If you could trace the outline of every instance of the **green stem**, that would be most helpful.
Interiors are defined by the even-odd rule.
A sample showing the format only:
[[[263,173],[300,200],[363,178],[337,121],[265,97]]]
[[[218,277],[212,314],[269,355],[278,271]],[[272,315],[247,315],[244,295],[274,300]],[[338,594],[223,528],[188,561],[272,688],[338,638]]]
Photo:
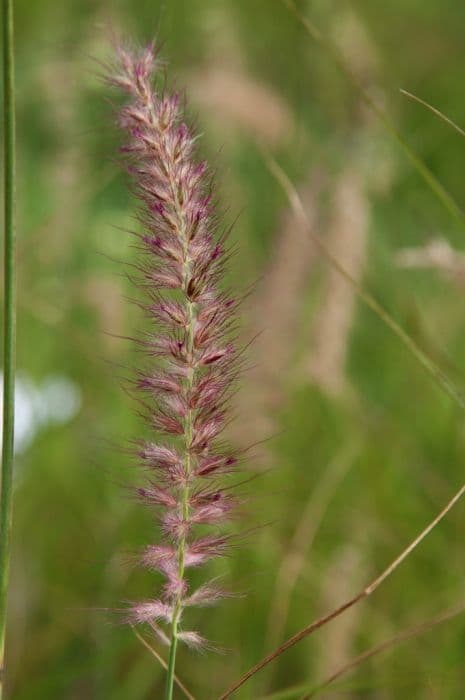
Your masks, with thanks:
[[[4,366],[3,389],[3,437],[0,505],[0,699],[3,691],[4,659],[7,595],[11,541],[13,460],[15,359],[15,219],[14,214],[15,192],[15,110],[14,65],[13,0],[3,0],[3,64],[4,86],[4,215],[5,232],[4,237]]]
[[[173,619],[171,627],[171,639],[165,695],[165,700],[172,700],[173,692],[176,657],[178,637],[178,627],[181,611],[182,598],[179,594],[173,614]],[[192,439],[193,424],[192,417],[192,411],[189,410],[186,417],[185,427],[186,475],[188,477],[191,471],[191,463],[190,446]],[[178,563],[178,571],[179,579],[183,581],[185,568],[185,558],[186,538],[185,534],[180,540],[179,544]],[[194,321],[193,304],[188,301],[188,308],[189,320],[187,332],[188,351],[192,354],[194,326]],[[187,521],[189,513],[189,486],[187,480],[182,491],[182,496],[181,500],[183,521]],[[194,371],[191,368],[187,382],[187,392],[189,393],[192,388]]]
[[[177,648],[177,625],[178,621],[173,621],[173,628],[171,638],[170,650],[168,663],[166,684],[165,695],[165,700],[172,700],[173,696],[175,669],[176,656]]]
[[[194,306],[187,295],[187,288],[190,276],[190,264],[187,239],[184,230],[185,226],[181,208],[178,199],[177,191],[172,182],[172,188],[176,198],[178,215],[181,222],[181,229],[184,242],[184,287],[186,295],[186,300],[188,319],[186,336],[188,353],[192,362],[193,355],[195,315]],[[171,629],[170,649],[165,690],[165,700],[172,700],[173,695],[176,659],[178,640],[178,627],[182,609],[182,594],[179,594],[174,608]],[[181,498],[182,520],[187,523],[189,515],[189,478],[192,467],[191,462],[191,445],[193,434],[193,411],[189,409],[186,416],[184,428],[185,448],[185,471],[186,479],[182,489]],[[180,582],[184,579],[185,565],[186,533],[179,540],[178,553],[178,574]],[[185,387],[186,394],[188,397],[192,389],[194,377],[194,368],[191,363]]]

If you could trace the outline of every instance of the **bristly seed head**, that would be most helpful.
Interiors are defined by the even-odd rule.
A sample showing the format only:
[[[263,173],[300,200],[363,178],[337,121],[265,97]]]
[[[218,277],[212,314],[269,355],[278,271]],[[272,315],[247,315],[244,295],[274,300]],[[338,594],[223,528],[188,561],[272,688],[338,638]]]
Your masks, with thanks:
[[[167,624],[168,632],[192,647],[205,643],[199,633],[181,631],[178,627],[185,607],[210,605],[223,595],[219,589],[208,584],[190,592],[185,570],[224,554],[229,542],[229,537],[198,532],[199,527],[217,526],[229,518],[238,502],[218,482],[218,477],[232,472],[238,462],[231,449],[217,440],[227,420],[227,404],[238,369],[234,333],[237,299],[221,288],[226,254],[224,237],[215,239],[216,220],[211,189],[211,179],[206,163],[195,159],[195,137],[185,123],[180,95],[161,92],[154,84],[161,64],[153,45],[139,51],[117,50],[117,67],[108,81],[126,94],[127,102],[118,112],[118,124],[128,137],[122,150],[141,208],[138,215],[144,233],[139,237],[141,288],[147,293],[147,302],[143,307],[154,326],[143,345],[149,364],[148,369],[136,373],[135,386],[144,393],[144,402],[149,401],[149,423],[158,435],[153,441],[141,443],[136,451],[141,463],[149,475],[147,483],[136,491],[138,498],[154,509],[160,526],[161,542],[147,546],[138,558],[142,566],[161,572],[166,579],[158,598],[133,604],[126,613],[131,623],[149,623],[166,642],[169,638],[158,625]]]

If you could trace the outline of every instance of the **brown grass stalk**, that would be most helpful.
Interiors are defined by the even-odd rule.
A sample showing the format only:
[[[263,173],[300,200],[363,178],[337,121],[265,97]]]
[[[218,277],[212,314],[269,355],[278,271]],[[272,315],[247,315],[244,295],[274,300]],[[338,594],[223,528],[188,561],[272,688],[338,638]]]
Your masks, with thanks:
[[[420,635],[445,622],[465,612],[465,603],[454,608],[441,613],[430,619],[415,626],[403,631],[358,655],[332,673],[308,693],[303,696],[300,700],[309,700],[325,688],[344,675],[350,672],[365,661],[384,652],[398,644]]]
[[[382,573],[353,597],[331,612],[315,620],[292,636],[283,644],[265,657],[250,669],[230,688],[220,696],[219,700],[226,700],[230,697],[253,676],[264,668],[293,646],[336,618],[362,600],[370,596],[400,565],[447,514],[465,493],[465,485],[464,483],[440,512],[420,533],[385,569]]]
[[[347,388],[345,370],[347,350],[356,301],[356,296],[353,289],[333,266],[328,270],[323,301],[314,323],[310,353],[303,361],[303,372],[329,394],[335,396],[342,395]],[[333,208],[327,245],[329,249],[338,255],[343,254],[346,268],[357,282],[362,277],[369,225],[369,205],[365,188],[365,178],[359,163],[352,159],[339,176],[333,197]]]

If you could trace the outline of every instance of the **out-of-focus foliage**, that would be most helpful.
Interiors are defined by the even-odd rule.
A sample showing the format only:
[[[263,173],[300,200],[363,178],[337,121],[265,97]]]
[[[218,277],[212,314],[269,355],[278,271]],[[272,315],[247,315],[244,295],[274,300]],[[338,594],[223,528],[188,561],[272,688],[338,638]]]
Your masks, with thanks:
[[[134,259],[130,237],[121,230],[133,227],[133,204],[113,158],[118,145],[107,88],[101,85],[99,61],[110,58],[112,31],[146,42],[158,34],[177,85],[187,90],[193,116],[203,134],[201,151],[217,165],[226,223],[236,220],[232,236],[237,252],[231,264],[231,283],[243,286],[259,280],[243,312],[245,340],[264,329],[249,353],[252,368],[237,399],[237,420],[230,433],[240,444],[270,439],[256,448],[249,467],[260,475],[246,487],[252,496],[240,525],[251,533],[215,570],[227,587],[245,594],[208,611],[193,612],[192,623],[226,652],[197,656],[182,650],[178,673],[197,698],[213,698],[263,654],[319,614],[341,602],[382,569],[436,513],[462,481],[465,458],[464,417],[373,314],[359,305],[319,258],[286,211],[287,201],[262,160],[263,141],[302,192],[316,230],[331,241],[336,254],[461,388],[465,369],[464,275],[459,256],[465,234],[436,199],[321,47],[317,46],[279,0],[170,0],[165,2],[20,0],[16,3],[19,173],[18,210],[18,370],[21,375],[23,436],[17,449],[14,545],[8,637],[8,688],[14,700],[143,699],[161,697],[164,673],[131,632],[103,610],[152,593],[153,577],[129,566],[127,553],[153,538],[154,523],[127,493],[126,486],[137,478],[120,448],[142,430],[134,405],[119,385],[138,358],[129,343],[114,336],[131,335],[143,322],[126,298],[133,295],[122,261]],[[319,0],[298,5],[340,49],[348,66],[391,116],[393,123],[464,209],[465,141],[431,114],[398,94],[401,86],[431,102],[463,126],[465,122],[464,44],[465,6],[457,0],[391,0],[387,2]],[[294,683],[319,680],[357,653],[415,622],[463,600],[465,575],[465,506],[460,504],[369,602],[287,653],[236,695],[253,700]],[[465,620],[461,617],[364,665],[347,681],[345,698],[462,698]],[[428,254],[430,241],[441,238],[450,264],[439,265]]]

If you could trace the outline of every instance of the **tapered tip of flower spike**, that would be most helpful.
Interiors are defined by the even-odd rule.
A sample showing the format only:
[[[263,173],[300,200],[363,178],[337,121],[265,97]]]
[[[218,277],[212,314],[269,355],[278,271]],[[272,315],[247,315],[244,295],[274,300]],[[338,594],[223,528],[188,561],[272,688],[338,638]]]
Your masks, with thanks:
[[[155,42],[152,42],[145,47],[137,49],[124,45],[115,36],[113,42],[116,59],[114,69],[107,79],[110,84],[129,93],[134,92],[134,86],[140,84],[142,80],[146,80],[152,73],[156,65],[161,63],[155,46]]]

